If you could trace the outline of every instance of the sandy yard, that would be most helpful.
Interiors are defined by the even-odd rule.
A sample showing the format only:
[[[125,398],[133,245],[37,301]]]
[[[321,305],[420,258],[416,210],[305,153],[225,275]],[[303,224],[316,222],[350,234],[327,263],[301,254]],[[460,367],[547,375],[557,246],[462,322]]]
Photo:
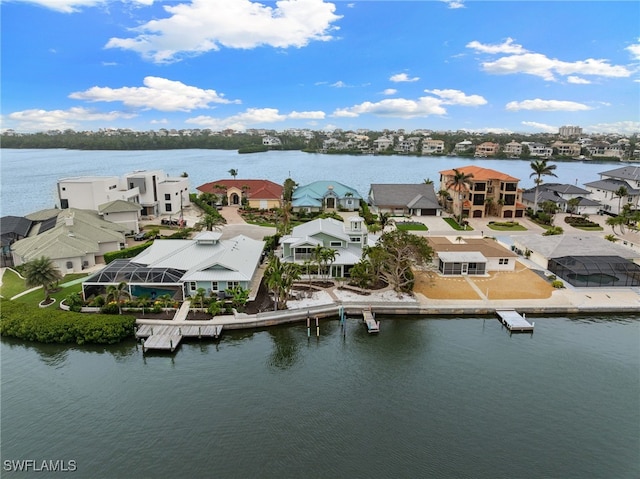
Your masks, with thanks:
[[[515,271],[511,272],[492,272],[486,277],[461,276],[445,277],[432,273],[417,272],[414,291],[432,299],[457,299],[466,300],[491,299],[540,299],[549,298],[554,290],[550,283],[517,261]]]

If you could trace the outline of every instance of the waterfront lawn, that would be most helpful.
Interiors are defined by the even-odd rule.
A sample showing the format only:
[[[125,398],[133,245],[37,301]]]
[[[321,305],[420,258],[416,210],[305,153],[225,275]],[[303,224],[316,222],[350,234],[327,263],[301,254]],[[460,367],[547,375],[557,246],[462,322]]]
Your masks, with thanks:
[[[473,231],[472,227],[468,225],[464,226],[459,224],[454,218],[443,218],[444,221],[455,230],[458,231]]]
[[[2,279],[2,284],[0,287],[0,295],[5,298],[9,299],[27,289],[25,285],[25,280],[19,276],[16,272],[12,270],[7,268],[3,274]]]
[[[80,292],[82,289],[82,284],[78,283],[67,287],[60,286],[51,293],[49,297],[56,298],[56,303],[50,307],[57,309],[60,302],[62,300],[71,294]],[[44,298],[44,293],[42,288],[39,288],[15,299],[12,301],[24,304],[37,306]]]
[[[403,231],[427,231],[428,229],[426,225],[422,223],[418,222],[396,222],[396,229]]]
[[[528,229],[514,221],[500,222],[496,222],[490,221],[487,225],[490,229],[498,231],[525,231]]]

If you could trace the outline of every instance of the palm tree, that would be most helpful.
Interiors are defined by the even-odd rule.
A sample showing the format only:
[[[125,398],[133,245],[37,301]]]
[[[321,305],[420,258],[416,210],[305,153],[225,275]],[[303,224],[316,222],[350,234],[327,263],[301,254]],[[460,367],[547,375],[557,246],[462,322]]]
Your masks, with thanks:
[[[194,302],[198,302],[200,306],[201,309],[204,308],[204,302],[206,295],[206,290],[203,288],[197,288],[196,292],[192,298]]]
[[[447,182],[446,186],[447,190],[453,190],[456,194],[454,200],[454,215],[456,214],[456,210],[458,210],[458,223],[461,223],[462,217],[462,199],[465,192],[468,192],[473,183],[472,181],[473,175],[472,173],[466,173],[453,168],[454,176]]]
[[[225,223],[225,219],[219,214],[214,214],[208,213],[203,216],[203,218],[198,222],[197,227],[204,228],[208,231],[213,231],[213,229],[219,230]]]
[[[535,160],[530,163],[530,166],[533,171],[530,175],[530,177],[537,177],[534,181],[536,185],[535,191],[534,204],[534,208],[533,212],[534,216],[537,212],[538,200],[538,195],[539,185],[543,183],[542,176],[551,176],[558,177],[554,172],[556,165],[548,165],[546,160]]]
[[[571,216],[574,214],[580,202],[580,198],[575,197],[577,198],[572,198],[567,201],[568,211],[569,211]]]
[[[494,198],[490,197],[487,197],[485,200],[485,207],[486,209],[485,214],[487,215],[491,215],[492,211],[493,213],[494,205]]]
[[[279,258],[273,254],[270,258],[264,273],[264,280],[268,290],[272,292],[274,296],[274,310],[278,310],[279,306],[285,307],[290,290],[294,282],[300,278],[300,265],[293,263],[282,263]]]
[[[431,178],[427,178],[425,179],[424,179],[423,183],[427,185],[429,185],[433,184],[433,180],[429,179]]]
[[[437,194],[439,198],[440,202],[440,204],[444,207],[446,204],[446,200],[451,197],[450,196],[449,192],[445,189],[440,189]]]
[[[624,186],[620,186],[613,194],[619,198],[618,213],[619,215],[622,214],[622,209],[621,204],[622,198],[628,195],[628,189]]]
[[[335,260],[337,256],[337,250],[330,248],[323,248],[320,254],[321,260],[327,275],[326,279],[328,280],[330,275],[331,266]]]
[[[168,307],[169,309],[169,305],[172,301],[172,298],[170,294],[162,294],[157,300],[162,301],[163,305],[164,308],[167,315],[169,314]]]
[[[122,313],[120,302],[121,298],[130,298],[131,296],[129,292],[127,283],[123,281],[117,284],[119,285],[111,285],[107,287],[106,296],[106,301],[108,302],[115,301],[118,305],[119,313]]]
[[[233,168],[229,170],[228,171],[228,172],[235,180],[238,174],[238,170]]]
[[[50,293],[54,284],[55,284],[64,276],[52,260],[44,256],[30,261],[24,264],[24,275],[27,287],[31,287],[42,286],[45,294],[45,302],[49,302],[50,298]]]

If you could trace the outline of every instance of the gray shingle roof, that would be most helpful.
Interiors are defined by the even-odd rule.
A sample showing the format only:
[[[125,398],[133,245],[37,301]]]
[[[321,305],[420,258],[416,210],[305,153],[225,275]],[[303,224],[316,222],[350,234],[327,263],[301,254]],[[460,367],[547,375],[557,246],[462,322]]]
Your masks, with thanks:
[[[424,209],[441,209],[434,190],[433,184],[422,184],[372,184],[371,186],[369,198],[373,205],[380,207],[405,207],[415,209],[419,208]]]
[[[640,181],[640,167],[636,166],[626,166],[624,167],[618,168],[600,173],[601,177],[604,176],[613,178],[626,179],[631,180]]]

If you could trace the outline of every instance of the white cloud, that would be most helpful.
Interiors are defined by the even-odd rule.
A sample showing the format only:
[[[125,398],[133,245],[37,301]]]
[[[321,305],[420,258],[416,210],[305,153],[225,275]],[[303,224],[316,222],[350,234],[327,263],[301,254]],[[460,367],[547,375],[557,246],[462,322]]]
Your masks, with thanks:
[[[523,121],[522,124],[531,128],[538,132],[553,133],[558,133],[558,127],[537,122]]]
[[[551,100],[533,99],[535,100],[525,100],[520,102],[514,101],[508,103],[504,108],[508,111],[533,110],[536,111],[579,111],[590,110],[591,108],[587,105],[571,101]]]
[[[73,13],[78,11],[84,7],[92,7],[107,3],[106,0],[13,0],[18,2],[35,4],[53,10],[64,13]],[[139,3],[145,5],[149,5],[153,4],[153,0],[128,0],[133,3]]]
[[[130,30],[138,35],[131,38],[110,38],[105,48],[120,48],[134,51],[157,63],[166,63],[179,60],[181,56],[201,54],[221,47],[247,49],[265,45],[278,48],[303,47],[312,41],[327,41],[332,39],[331,32],[336,28],[331,25],[342,17],[335,14],[335,5],[321,0],[281,0],[276,2],[274,7],[246,0],[195,0],[191,2],[163,6],[169,17],[151,21]]]
[[[399,99],[386,99],[379,102],[366,102],[347,108],[336,110],[332,116],[339,117],[356,117],[363,114],[372,114],[377,116],[407,118],[424,117],[431,115],[442,115],[446,114],[446,110],[441,106],[442,101],[436,98],[430,97],[422,97],[417,100]]]
[[[129,119],[135,117],[135,114],[117,111],[107,112],[100,112],[80,107],[75,107],[65,110],[50,110],[34,109],[15,112],[8,115],[9,120],[18,124],[12,128],[24,131],[43,131],[55,129],[62,130],[70,128],[74,129],[78,129],[83,122],[95,121],[108,122],[120,119]]]
[[[591,84],[592,82],[586,79],[576,76],[571,75],[567,77],[567,82],[573,84]]]
[[[448,5],[448,8],[453,9],[465,8],[463,1],[464,0],[441,0]]]
[[[390,81],[395,82],[415,82],[419,80],[419,77],[411,77],[411,78],[405,73],[400,73],[398,74],[392,75],[389,79]]]
[[[525,53],[527,54],[506,56],[492,62],[483,62],[482,67],[486,72],[496,74],[510,74],[523,73],[538,76],[549,81],[555,80],[555,74],[564,75],[576,74],[609,77],[628,77],[632,72],[623,66],[610,65],[607,60],[597,59],[590,59],[573,62],[566,62],[555,59],[551,59],[542,54],[534,53]]]
[[[348,86],[346,83],[340,80],[330,85],[331,87],[340,88],[344,88]]]
[[[307,119],[316,120],[325,118],[325,113],[321,111],[312,111],[298,112],[294,111],[288,114],[281,114],[278,109],[270,108],[249,108],[244,112],[224,118],[217,118],[203,115],[193,118],[186,119],[185,123],[194,124],[213,129],[221,129],[230,128],[238,130],[243,130],[252,125],[279,122],[289,119]]]
[[[640,122],[636,121],[618,121],[620,122],[608,123],[603,123],[584,127],[584,131],[588,133],[617,133],[627,135],[640,134]]]
[[[631,45],[625,48],[625,49],[629,51],[635,60],[640,60],[640,39],[638,39],[638,43],[634,44]]]
[[[124,87],[120,88],[100,87],[96,86],[84,91],[71,93],[68,98],[97,102],[108,102],[119,101],[128,107],[152,109],[163,111],[190,111],[194,109],[211,108],[210,103],[239,103],[239,101],[231,101],[226,99],[214,90],[197,88],[180,82],[157,77],[148,76],[144,78],[142,87]]]
[[[444,115],[448,112],[443,105],[475,106],[483,105],[488,102],[480,95],[467,95],[463,92],[451,89],[441,90],[425,90],[425,93],[431,93],[437,97],[429,96],[421,97],[416,100],[400,98],[386,99],[376,102],[366,102],[346,108],[336,109],[331,116],[352,118],[365,114],[370,114],[387,117],[407,118],[426,117],[432,115]]]
[[[425,90],[425,92],[438,96],[442,99],[442,104],[458,105],[465,106],[478,106],[487,104],[487,100],[479,95],[466,95],[463,91],[449,89],[443,90],[436,89],[432,90]]]
[[[507,38],[502,44],[495,45],[489,44],[483,44],[475,40],[467,44],[466,47],[482,53],[496,54],[499,53],[520,54],[528,52],[521,45],[512,43],[515,41],[511,38]]]
[[[164,118],[164,119],[155,120],[155,119],[150,122],[152,124],[167,124],[169,123],[168,119]]]
[[[382,94],[387,95],[394,95],[396,94],[398,90],[396,89],[390,88],[383,90]]]
[[[326,114],[322,111],[309,111],[299,112],[293,111],[287,115],[288,118],[293,119],[324,119]]]

